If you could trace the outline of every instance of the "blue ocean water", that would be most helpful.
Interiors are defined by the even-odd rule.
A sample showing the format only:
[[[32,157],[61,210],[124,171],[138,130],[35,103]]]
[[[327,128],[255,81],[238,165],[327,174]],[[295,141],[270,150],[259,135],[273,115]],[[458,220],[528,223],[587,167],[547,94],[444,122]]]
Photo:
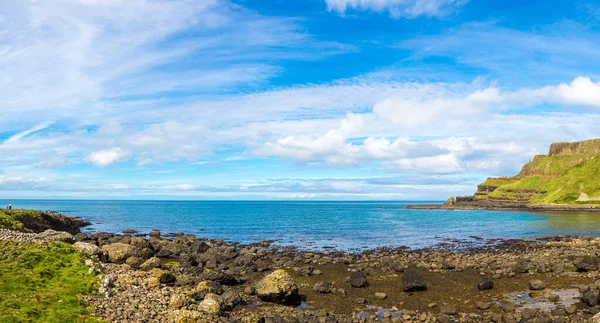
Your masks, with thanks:
[[[82,217],[92,222],[91,230],[120,233],[124,229],[133,229],[144,233],[156,228],[164,232],[178,232],[193,233],[200,237],[215,238],[246,243],[264,240],[275,240],[278,245],[295,245],[307,248],[334,247],[341,250],[372,248],[383,246],[407,246],[413,248],[427,247],[451,240],[474,240],[473,236],[489,239],[500,238],[529,238],[560,235],[583,235],[600,236],[600,213],[540,213],[496,211],[434,210],[411,210],[404,207],[415,202],[344,201],[338,202],[318,201],[147,201],[48,200],[0,200],[0,206],[12,203],[14,208],[53,210],[69,215]]]

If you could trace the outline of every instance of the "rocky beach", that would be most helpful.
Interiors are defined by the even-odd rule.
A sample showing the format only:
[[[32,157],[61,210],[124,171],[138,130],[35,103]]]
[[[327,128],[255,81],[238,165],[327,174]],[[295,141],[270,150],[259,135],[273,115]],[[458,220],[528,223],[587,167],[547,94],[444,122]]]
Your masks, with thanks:
[[[450,244],[428,249],[383,248],[356,253],[333,251],[311,252],[292,247],[277,247],[266,241],[243,245],[181,233],[162,233],[156,230],[145,234],[123,229],[123,234],[101,233],[86,234],[70,228],[71,232],[22,228],[18,230],[0,230],[0,247],[7,244],[28,245],[68,244],[86,256],[85,265],[98,282],[96,293],[82,297],[92,315],[107,322],[594,322],[598,320],[600,287],[598,262],[600,238],[584,237],[558,237],[534,241],[498,240],[467,248],[454,248]],[[75,228],[85,223],[76,222]]]

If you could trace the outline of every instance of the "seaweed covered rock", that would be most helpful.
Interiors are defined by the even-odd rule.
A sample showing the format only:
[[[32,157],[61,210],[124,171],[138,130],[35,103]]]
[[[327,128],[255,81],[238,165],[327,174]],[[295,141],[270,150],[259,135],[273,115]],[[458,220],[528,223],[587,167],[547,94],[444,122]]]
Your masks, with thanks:
[[[265,301],[280,303],[286,303],[295,302],[298,297],[298,287],[293,279],[285,270],[279,269],[266,276],[256,284],[256,293],[259,298]]]

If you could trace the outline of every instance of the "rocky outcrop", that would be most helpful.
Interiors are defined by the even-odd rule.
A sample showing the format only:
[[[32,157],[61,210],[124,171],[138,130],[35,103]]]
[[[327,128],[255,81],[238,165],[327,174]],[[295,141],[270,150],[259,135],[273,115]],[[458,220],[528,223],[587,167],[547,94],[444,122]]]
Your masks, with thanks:
[[[256,284],[256,293],[259,298],[265,301],[280,303],[293,303],[298,301],[298,287],[293,279],[285,270],[279,269],[266,276]]]

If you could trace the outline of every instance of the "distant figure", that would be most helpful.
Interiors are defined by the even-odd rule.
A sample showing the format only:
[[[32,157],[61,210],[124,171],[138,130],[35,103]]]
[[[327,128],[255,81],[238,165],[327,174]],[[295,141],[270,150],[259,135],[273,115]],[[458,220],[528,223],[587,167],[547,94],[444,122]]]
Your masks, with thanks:
[[[12,208],[12,204],[10,203],[7,208],[9,210],[13,209]]]

